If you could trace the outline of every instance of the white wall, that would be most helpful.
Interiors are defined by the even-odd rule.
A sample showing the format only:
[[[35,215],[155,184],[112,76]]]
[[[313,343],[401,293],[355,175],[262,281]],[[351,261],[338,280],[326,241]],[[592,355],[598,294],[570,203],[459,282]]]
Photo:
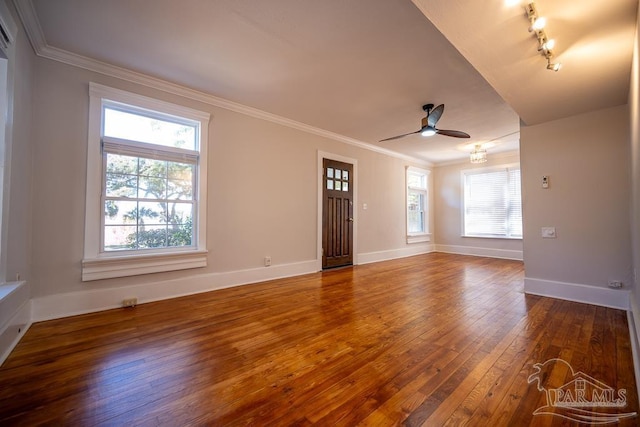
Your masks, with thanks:
[[[633,266],[634,271],[632,284],[631,307],[635,321],[635,325],[640,326],[640,283],[638,275],[640,272],[640,33],[637,29],[634,47],[629,98],[630,121],[631,135],[631,217],[630,222],[631,226],[631,230]],[[636,328],[636,344],[640,343],[640,329]],[[640,22],[640,8],[638,8],[638,22]]]
[[[410,162],[236,112],[42,58],[36,58],[33,140],[34,139],[33,274],[34,315],[36,319],[117,306],[124,297],[138,296],[141,301],[211,289],[243,282],[312,271],[316,265],[317,217],[317,152],[322,151],[356,159],[358,163],[357,190],[358,198],[357,245],[360,258],[371,259],[370,254],[383,253],[388,257],[411,250],[430,251],[431,245],[407,246],[405,238],[405,168]],[[174,272],[88,282],[81,282],[81,261],[83,252],[88,108],[88,85],[91,81],[205,111],[211,114],[208,151],[208,267]],[[263,266],[264,255],[270,255],[274,266],[267,268]],[[362,210],[362,203],[367,203],[368,209]]]
[[[434,176],[435,194],[434,199],[436,221],[435,226],[435,233],[436,249],[439,251],[491,256],[513,259],[522,259],[522,249],[523,245],[521,239],[495,239],[462,237],[462,213],[463,187],[461,175],[462,170],[518,163],[520,161],[518,152],[488,154],[488,160],[485,164],[473,165],[467,161],[434,168]]]
[[[631,178],[629,164],[629,113],[626,105],[532,126],[521,126],[521,160],[523,191],[525,291],[588,302],[595,298],[603,305],[628,305],[626,293],[632,282],[630,226],[629,219]],[[556,226],[557,239],[542,239],[541,227]],[[608,289],[608,280],[621,280],[627,289],[618,291]],[[541,182],[543,174],[550,177],[550,189],[542,189]]]
[[[9,93],[13,93],[7,113],[7,125],[11,137],[6,139],[5,166],[8,172],[4,182],[3,220],[2,265],[3,269],[0,273],[0,282],[15,281],[18,275],[24,280],[31,280],[31,219],[32,153],[31,130],[33,124],[32,115],[32,93],[33,69],[35,56],[11,2],[3,2],[18,27],[9,68]],[[28,282],[18,284],[4,285],[1,293],[4,297],[0,302],[0,364],[25,332],[30,323],[30,296]]]

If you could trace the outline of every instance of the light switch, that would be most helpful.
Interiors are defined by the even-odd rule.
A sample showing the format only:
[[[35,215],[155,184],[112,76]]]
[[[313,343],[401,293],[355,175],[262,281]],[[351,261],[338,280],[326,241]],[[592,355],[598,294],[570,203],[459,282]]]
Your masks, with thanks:
[[[543,227],[542,226],[541,231],[542,238],[556,238],[556,231],[555,227]]]
[[[362,208],[364,209],[362,210],[367,210],[368,208],[368,207],[367,203],[363,203]]]

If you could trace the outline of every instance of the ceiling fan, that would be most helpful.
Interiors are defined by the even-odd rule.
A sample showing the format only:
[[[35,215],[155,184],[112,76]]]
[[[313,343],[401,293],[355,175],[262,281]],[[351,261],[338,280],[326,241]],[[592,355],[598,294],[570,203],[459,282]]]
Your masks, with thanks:
[[[462,131],[438,129],[435,126],[442,115],[444,110],[444,105],[442,104],[434,108],[434,104],[427,104],[422,107],[427,114],[427,116],[422,119],[422,127],[417,131],[395,136],[378,141],[381,142],[398,139],[410,135],[419,133],[424,137],[432,136],[436,134],[459,138],[470,138],[470,135]]]

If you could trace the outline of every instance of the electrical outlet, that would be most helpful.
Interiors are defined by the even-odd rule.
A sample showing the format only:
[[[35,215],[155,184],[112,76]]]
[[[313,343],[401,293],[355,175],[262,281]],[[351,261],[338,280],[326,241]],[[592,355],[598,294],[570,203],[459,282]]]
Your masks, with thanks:
[[[556,231],[555,227],[542,227],[541,230],[541,234],[542,238],[546,238],[555,239],[556,237]]]
[[[136,297],[131,298],[123,299],[122,304],[123,307],[134,307],[137,305],[137,301],[138,302]]]
[[[623,287],[623,283],[621,281],[613,280],[609,280],[608,282],[608,286],[611,288],[618,289]]]
[[[264,261],[265,268],[266,267],[271,266],[271,257],[269,256],[265,256]]]

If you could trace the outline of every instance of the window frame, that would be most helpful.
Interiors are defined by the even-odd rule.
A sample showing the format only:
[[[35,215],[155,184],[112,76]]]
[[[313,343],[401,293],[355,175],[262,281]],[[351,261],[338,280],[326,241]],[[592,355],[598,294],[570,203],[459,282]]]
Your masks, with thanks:
[[[82,280],[86,281],[203,267],[207,265],[206,213],[207,199],[207,151],[209,114],[189,108],[90,82],[89,87],[89,122],[87,152],[87,174],[85,220],[85,243],[82,264]],[[181,118],[188,122],[197,124],[196,149],[197,156],[194,195],[194,245],[186,247],[171,247],[152,249],[137,249],[121,251],[103,251],[104,208],[102,204],[104,183],[106,171],[103,150],[103,141],[116,142],[117,138],[103,137],[103,117],[104,105],[118,105],[125,108],[130,107],[131,113],[142,112],[158,119]],[[162,147],[162,150],[170,151],[170,147]]]
[[[17,27],[11,13],[5,4],[0,3],[0,24],[3,34],[0,39],[0,84],[2,95],[0,99],[0,283],[8,282],[7,271],[7,258],[9,243],[9,225],[11,177],[11,161],[13,141],[13,117],[15,84],[14,80],[16,51],[15,44],[17,32]]]
[[[509,231],[513,228],[507,225],[507,234],[503,235],[499,234],[468,234],[466,228],[467,188],[466,176],[498,172],[504,172],[507,176],[506,187],[505,191],[508,191],[510,183],[510,172],[516,170],[522,171],[519,163],[510,163],[508,164],[499,165],[488,167],[477,168],[461,170],[461,237],[466,238],[502,239],[511,240],[523,240],[523,235],[511,235]],[[511,222],[511,215],[513,211],[510,205],[507,208],[507,221]],[[521,196],[521,213],[522,211],[522,194]],[[509,204],[511,198],[506,197]]]
[[[431,234],[429,228],[429,179],[430,171],[428,170],[412,166],[407,166],[405,172],[405,187],[406,191],[405,196],[405,214],[406,224],[405,228],[406,234],[406,240],[408,244],[414,243],[429,242]],[[423,195],[423,201],[424,223],[422,232],[409,232],[409,226],[410,221],[409,218],[410,214],[409,207],[409,198],[411,192],[416,192]],[[424,187],[416,187],[409,184],[409,174],[416,174],[424,176]]]

